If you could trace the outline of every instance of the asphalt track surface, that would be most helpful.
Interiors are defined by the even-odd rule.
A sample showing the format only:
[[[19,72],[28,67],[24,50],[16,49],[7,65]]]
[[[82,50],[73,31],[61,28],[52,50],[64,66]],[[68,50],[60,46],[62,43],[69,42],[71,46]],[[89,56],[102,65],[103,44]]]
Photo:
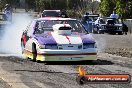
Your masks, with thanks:
[[[68,62],[48,63],[41,63],[33,62],[29,60],[24,60],[23,58],[14,56],[13,54],[7,54],[1,53],[0,56],[0,88],[132,88],[132,82],[127,84],[103,84],[105,83],[99,84],[90,84],[80,85],[76,82],[76,78],[78,75],[78,67],[81,63],[83,67],[84,67],[88,74],[128,74],[132,75],[132,57],[128,57],[131,56],[132,47],[132,43],[131,38],[132,40],[132,35],[120,35],[96,34],[92,34],[93,36],[96,40],[98,44],[98,52],[97,61],[92,61],[94,62],[89,61],[75,62]],[[130,54],[129,56],[125,55],[121,55],[118,53],[124,52],[124,49],[129,51],[125,51]],[[121,51],[114,52],[118,49],[122,50]],[[110,53],[112,54],[107,54]]]

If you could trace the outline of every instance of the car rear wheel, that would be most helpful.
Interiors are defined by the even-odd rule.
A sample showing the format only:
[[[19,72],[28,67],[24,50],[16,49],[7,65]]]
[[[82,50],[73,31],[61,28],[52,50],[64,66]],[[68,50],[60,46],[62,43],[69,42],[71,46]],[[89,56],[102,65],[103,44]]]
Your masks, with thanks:
[[[33,61],[36,62],[37,54],[36,46],[33,42],[32,47],[32,49]]]
[[[98,29],[98,34],[104,34],[104,32],[99,30]]]

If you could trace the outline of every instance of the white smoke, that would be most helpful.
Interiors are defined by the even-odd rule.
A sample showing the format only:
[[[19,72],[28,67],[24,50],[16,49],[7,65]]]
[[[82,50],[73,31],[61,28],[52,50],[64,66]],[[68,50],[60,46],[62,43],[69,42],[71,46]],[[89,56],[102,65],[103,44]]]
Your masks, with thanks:
[[[105,51],[106,46],[106,42],[104,34],[103,35],[93,34],[92,35],[94,38],[96,42],[97,46],[98,53],[99,51],[100,53]]]
[[[16,13],[17,14],[13,14],[13,18],[12,18],[13,20],[11,25],[6,27],[4,30],[4,32],[3,36],[0,41],[0,52],[6,54],[12,54],[16,56],[22,56],[21,51],[21,38],[23,30],[25,30],[27,26],[30,22],[32,19],[28,14]]]
[[[105,51],[106,43],[105,39],[100,37],[100,39],[96,40],[97,46],[98,53],[99,52],[104,52]]]

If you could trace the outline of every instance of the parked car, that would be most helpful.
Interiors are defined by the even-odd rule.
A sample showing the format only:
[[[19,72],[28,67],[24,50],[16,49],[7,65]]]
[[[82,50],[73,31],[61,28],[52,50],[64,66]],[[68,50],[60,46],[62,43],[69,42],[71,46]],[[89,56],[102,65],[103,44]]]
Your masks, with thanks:
[[[29,58],[33,60],[34,61],[72,61],[91,60],[96,60],[96,56],[97,52],[96,47],[97,49],[96,43],[93,37],[89,34],[87,34],[87,33],[83,27],[83,25],[78,20],[69,18],[58,18],[54,17],[48,18],[50,17],[43,17],[45,18],[41,18],[33,20],[28,26],[26,30],[23,32],[21,40],[22,52],[26,58]]]
[[[107,17],[107,18],[103,20],[103,19],[98,20],[97,19],[98,23],[96,23],[96,32],[100,34],[108,33],[111,34],[117,34],[122,35],[123,34],[122,25],[122,23],[118,20],[120,19],[110,18],[112,17]]]
[[[67,13],[66,15],[66,11],[56,10],[44,10],[41,15],[41,17],[59,17],[68,18]]]

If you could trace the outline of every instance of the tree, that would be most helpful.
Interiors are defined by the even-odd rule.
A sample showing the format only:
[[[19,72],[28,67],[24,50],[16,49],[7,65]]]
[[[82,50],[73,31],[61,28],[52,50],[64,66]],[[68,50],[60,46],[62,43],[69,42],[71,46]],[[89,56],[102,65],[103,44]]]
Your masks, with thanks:
[[[99,7],[99,2],[98,1],[94,1],[90,3],[89,7],[90,9],[89,10],[93,13],[97,13],[97,11]]]
[[[115,5],[112,0],[101,0],[101,2],[99,8],[100,13],[104,16],[108,16],[113,12]]]
[[[124,19],[128,18],[132,18],[132,0],[101,0],[101,2],[99,8],[101,14],[105,16],[109,16],[112,12],[113,11],[114,11],[118,14]]]
[[[132,0],[129,0],[126,4],[126,14],[125,18],[127,18],[127,17],[132,19]]]
[[[116,13],[120,15],[119,16],[123,17],[124,19],[125,15],[125,11],[126,3],[123,2],[125,1],[117,0],[115,10],[116,8]]]

